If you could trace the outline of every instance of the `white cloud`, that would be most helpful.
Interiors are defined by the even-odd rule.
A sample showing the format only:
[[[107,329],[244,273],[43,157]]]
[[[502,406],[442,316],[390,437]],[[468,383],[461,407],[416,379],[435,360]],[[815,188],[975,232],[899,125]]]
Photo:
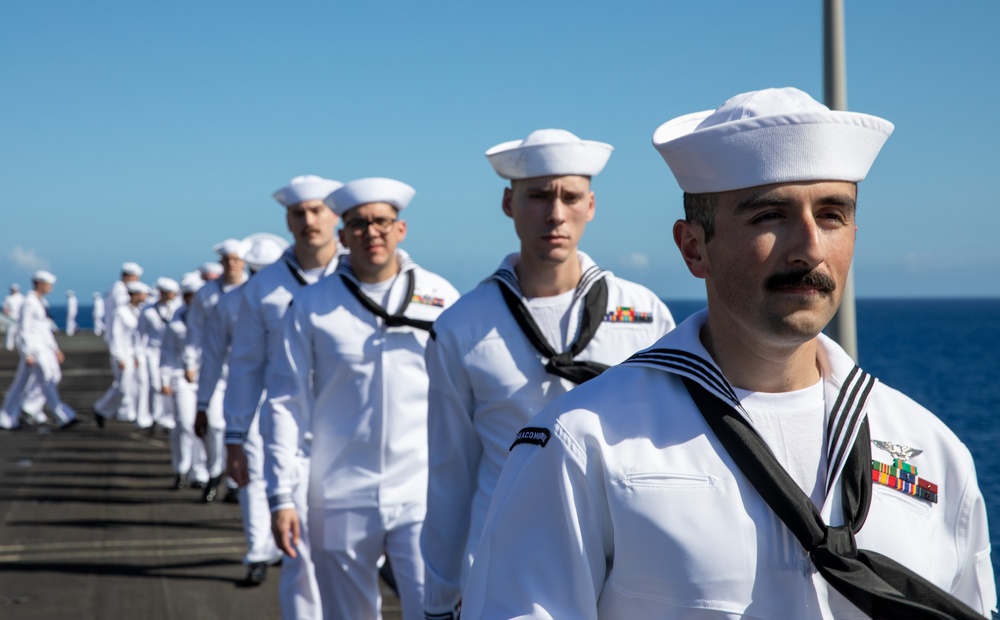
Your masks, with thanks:
[[[636,252],[619,257],[618,264],[623,267],[639,270],[644,270],[650,267],[651,261],[648,255]]]
[[[48,262],[43,258],[37,255],[33,249],[26,250],[20,246],[16,246],[7,253],[7,258],[16,266],[27,271],[35,271],[49,268]]]

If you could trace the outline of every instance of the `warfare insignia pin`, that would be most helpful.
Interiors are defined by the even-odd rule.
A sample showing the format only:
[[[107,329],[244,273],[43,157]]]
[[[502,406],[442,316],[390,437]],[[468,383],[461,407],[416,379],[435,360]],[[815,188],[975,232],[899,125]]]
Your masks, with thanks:
[[[889,453],[893,458],[892,464],[882,463],[876,460],[872,460],[872,482],[895,489],[903,493],[921,498],[933,503],[938,503],[938,486],[923,478],[919,478],[917,467],[905,461],[922,453],[921,450],[898,444],[876,440],[872,440],[875,446]]]

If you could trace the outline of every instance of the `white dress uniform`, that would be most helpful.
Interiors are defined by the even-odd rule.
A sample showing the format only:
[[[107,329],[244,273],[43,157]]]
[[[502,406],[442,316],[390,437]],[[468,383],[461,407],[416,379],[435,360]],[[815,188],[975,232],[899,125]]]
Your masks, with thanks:
[[[692,379],[720,397],[732,389],[698,338],[708,312],[695,314],[645,352],[555,402],[530,422],[523,444],[513,448],[497,488],[464,598],[463,618],[624,618],[691,619],[783,618],[814,619],[866,617],[823,580],[800,545],[737,468],[688,395],[681,377]],[[857,536],[858,548],[874,550],[898,561],[984,614],[995,607],[996,597],[984,504],[969,451],[934,415],[895,390],[876,382],[867,401],[837,398],[852,387],[853,360],[831,340],[821,335],[817,362],[821,367],[826,417],[869,421],[871,438],[922,449],[910,462],[939,487],[937,503],[876,484],[867,519]],[[841,496],[842,472],[835,466],[825,473],[831,484],[818,509],[831,526],[843,523]],[[797,447],[767,440],[780,462]],[[891,457],[873,446],[872,459],[891,463]]]
[[[103,297],[101,297],[99,293],[94,293],[93,300],[92,318],[93,322],[95,335],[102,336],[104,332],[105,307]]]
[[[187,317],[187,341],[183,355],[185,369],[200,372],[209,316],[223,294],[242,285],[246,278],[245,274],[240,282],[232,284],[224,284],[221,278],[206,283],[196,294],[188,310]],[[199,376],[198,385],[198,409],[206,411],[209,424],[208,433],[204,439],[207,455],[210,478],[219,478],[225,470],[224,421],[222,414],[222,401],[225,390],[225,380],[217,381],[213,391],[201,390],[202,383]]]
[[[67,312],[65,332],[67,336],[72,336],[76,333],[77,327],[76,319],[78,311],[78,301],[75,295],[68,292],[66,304]]]
[[[114,418],[120,421],[138,422],[140,391],[140,381],[139,374],[145,365],[140,361],[138,327],[140,309],[130,303],[118,306],[110,318],[109,329],[105,335],[108,341],[109,351],[113,361],[114,383],[94,406],[95,413],[106,418]]]
[[[3,304],[3,313],[15,322],[19,321],[20,316],[20,312],[24,302],[24,295],[17,290],[5,297]],[[15,325],[8,329],[6,333],[6,348],[11,351],[15,349],[17,329]]]
[[[163,341],[168,324],[179,307],[179,303],[175,301],[168,302],[159,301],[143,307],[139,318],[138,333],[148,375],[149,409],[152,422],[164,428],[172,429],[174,425],[173,399],[167,397],[162,393],[163,383],[161,371],[161,360]]]
[[[17,345],[20,355],[19,365],[0,410],[0,428],[17,428],[23,401],[30,383],[40,387],[45,398],[46,403],[56,416],[60,426],[64,426],[76,419],[75,411],[61,400],[57,387],[61,379],[61,370],[57,355],[58,347],[52,332],[45,300],[32,290],[24,298],[20,314],[17,336]],[[33,357],[36,361],[30,367],[26,362],[27,357]]]
[[[496,274],[465,295],[435,323],[435,339],[428,345],[430,481],[428,493],[428,513],[423,530],[422,549],[426,564],[425,609],[429,617],[455,610],[494,490],[515,433],[548,402],[576,387],[571,381],[546,372],[546,360],[525,336],[505,302],[498,287],[506,286],[523,298],[515,273],[517,253],[504,260]],[[674,327],[674,319],[660,298],[643,286],[616,277],[600,268],[584,253],[578,252],[582,276],[571,302],[565,342],[571,342],[578,331],[585,296],[598,279],[607,283],[608,295],[604,321],[589,344],[575,359],[613,365],[651,344]],[[552,345],[557,352],[564,350],[561,343]]]
[[[427,379],[423,354],[430,333],[410,326],[389,327],[362,304],[342,280],[347,277],[363,290],[370,288],[358,283],[347,260],[341,262],[334,276],[297,292],[286,318],[288,364],[282,364],[266,388],[276,416],[292,419],[298,428],[298,447],[309,445],[305,437],[312,435],[308,498],[311,547],[326,618],[380,618],[377,563],[384,552],[389,557],[399,590],[404,618],[422,617],[423,562],[419,550],[419,534],[425,511],[427,475],[426,415]],[[459,297],[457,291],[444,279],[420,268],[401,250],[397,250],[400,271],[383,295],[372,299],[392,314],[405,307],[404,316],[430,322]],[[293,507],[291,486],[269,488],[274,509]],[[287,459],[297,446],[294,442],[276,450],[275,459]]]
[[[187,332],[186,321],[188,306],[182,304],[174,313],[164,331],[160,357],[160,379],[162,383],[171,387],[172,395],[172,410],[175,416],[173,428],[171,432],[171,461],[174,472],[182,478],[186,478],[206,484],[209,477],[205,464],[204,446],[194,433],[194,424],[196,415],[197,385],[187,381],[184,375],[183,351],[187,340]]]
[[[242,445],[247,457],[250,485],[266,495],[268,486],[291,488],[300,520],[302,543],[297,549],[298,558],[284,557],[280,577],[280,595],[282,616],[286,620],[320,618],[319,593],[309,547],[306,497],[309,463],[306,452],[298,449],[298,426],[273,421],[273,410],[266,396],[265,386],[272,382],[277,360],[285,355],[284,316],[294,294],[299,290],[333,273],[342,255],[338,253],[320,273],[308,273],[300,267],[291,248],[275,263],[256,273],[243,288],[243,298],[236,329],[240,336],[233,344],[230,354],[230,376],[224,400],[227,444]],[[262,435],[267,436],[273,448],[290,445],[291,452],[280,459],[269,458],[265,462]],[[290,442],[270,438],[289,432]],[[255,436],[252,428],[259,423],[261,432]],[[287,465],[288,470],[281,470],[280,465]]]

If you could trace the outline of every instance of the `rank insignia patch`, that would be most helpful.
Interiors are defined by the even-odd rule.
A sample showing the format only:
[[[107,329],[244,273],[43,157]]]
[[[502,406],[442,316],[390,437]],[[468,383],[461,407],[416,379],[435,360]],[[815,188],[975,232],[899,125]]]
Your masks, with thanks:
[[[514,442],[509,449],[511,450],[519,444],[534,444],[544,448],[550,438],[551,433],[547,428],[533,427],[526,427],[518,431]]]
[[[619,306],[605,315],[604,322],[631,323],[649,323],[653,322],[653,312],[637,312],[634,308]]]
[[[890,453],[893,458],[892,464],[882,463],[876,460],[871,461],[872,468],[871,473],[873,484],[878,484],[895,489],[900,492],[926,500],[932,503],[938,503],[938,486],[925,479],[919,477],[917,467],[904,460],[920,454],[921,450],[881,441],[872,441],[874,445]]]
[[[444,307],[445,302],[443,298],[435,297],[428,295],[420,295],[414,294],[411,299],[411,303],[414,303],[436,307]]]

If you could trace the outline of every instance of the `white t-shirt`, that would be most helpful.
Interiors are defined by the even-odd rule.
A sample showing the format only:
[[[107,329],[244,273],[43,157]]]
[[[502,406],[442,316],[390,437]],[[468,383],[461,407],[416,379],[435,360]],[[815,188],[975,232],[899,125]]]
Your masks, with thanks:
[[[302,274],[307,283],[311,285],[312,284],[316,283],[323,274],[328,267],[323,266],[315,268],[306,270],[302,270]]]
[[[566,351],[571,341],[568,334],[570,321],[569,312],[576,290],[572,289],[564,293],[555,296],[531,298],[527,299],[527,305],[539,329],[551,347],[558,353]]]
[[[769,446],[779,462],[818,508],[826,501],[824,483],[828,463],[825,454],[825,413],[823,384],[820,380],[812,386],[791,392],[777,393],[751,392],[739,389],[734,390],[757,430]]]

